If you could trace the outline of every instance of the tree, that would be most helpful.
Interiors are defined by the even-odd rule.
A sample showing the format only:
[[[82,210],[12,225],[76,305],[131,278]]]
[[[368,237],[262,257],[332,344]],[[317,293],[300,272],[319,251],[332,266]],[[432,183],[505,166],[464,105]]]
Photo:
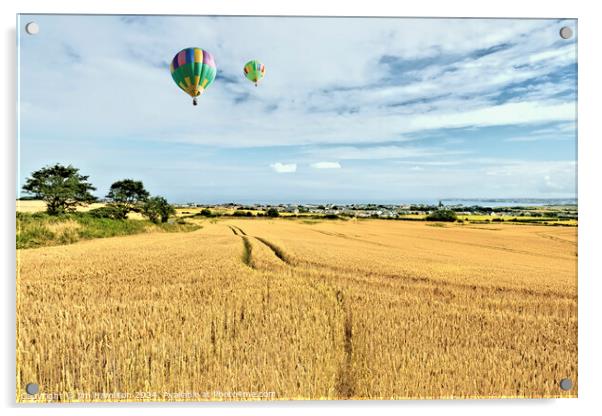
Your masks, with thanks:
[[[273,208],[269,208],[266,212],[266,216],[271,217],[277,217],[280,215],[277,209]]]
[[[97,189],[87,181],[89,176],[79,175],[79,169],[71,165],[65,166],[56,163],[54,166],[48,166],[32,173],[30,178],[28,178],[22,188],[25,193],[33,194],[37,198],[46,202],[48,215],[56,215],[74,211],[79,205],[86,205],[95,201],[97,199],[89,192]]]
[[[106,218],[117,219],[122,220],[126,218],[124,211],[120,208],[116,206],[112,205],[105,205],[107,206],[102,206],[88,211],[88,215],[97,218]]]
[[[142,210],[143,214],[148,217],[151,221],[155,223],[159,223],[159,219],[163,223],[167,222],[170,215],[174,215],[176,211],[174,207],[168,203],[166,199],[160,196],[156,196],[147,199],[144,203]]]
[[[128,213],[139,208],[141,204],[147,200],[150,194],[146,191],[142,182],[129,179],[125,179],[112,183],[109,193],[105,197],[110,200],[111,204],[120,209],[122,213],[123,218],[127,218]]]
[[[208,217],[212,217],[213,215],[210,209],[206,208],[204,208],[200,211],[200,215],[203,216]]]
[[[427,216],[426,219],[428,221],[438,221],[451,222],[456,221],[457,217],[456,211],[444,209],[440,209],[435,211],[434,211]]]

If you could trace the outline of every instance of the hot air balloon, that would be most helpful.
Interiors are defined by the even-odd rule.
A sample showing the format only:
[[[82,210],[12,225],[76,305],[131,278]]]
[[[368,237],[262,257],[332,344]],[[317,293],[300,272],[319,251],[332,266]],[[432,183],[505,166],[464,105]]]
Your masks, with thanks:
[[[182,50],[175,55],[170,65],[170,71],[173,79],[179,87],[193,98],[193,105],[197,105],[197,99],[214,80],[216,76],[217,68],[213,57],[208,51],[194,47],[190,47]]]
[[[253,82],[257,86],[265,74],[265,65],[260,62],[261,61],[256,60],[252,60],[247,62],[244,67],[244,71],[246,78]]]

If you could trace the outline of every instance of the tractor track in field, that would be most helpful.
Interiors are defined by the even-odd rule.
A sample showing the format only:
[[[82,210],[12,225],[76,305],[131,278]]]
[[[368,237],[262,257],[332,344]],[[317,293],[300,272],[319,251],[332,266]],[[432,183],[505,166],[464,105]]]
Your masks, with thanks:
[[[239,227],[231,225],[228,226],[234,235],[241,237],[243,244],[243,252],[242,259],[244,264],[252,268],[256,268],[252,255],[252,246],[250,238],[253,238],[264,245],[281,261],[289,266],[293,266],[291,259],[279,246],[262,237],[253,236],[249,236],[244,230]]]
[[[378,246],[383,247],[393,247],[393,246],[361,238],[347,235],[347,234],[333,232],[329,232],[321,230],[318,230],[312,229],[312,231],[328,236],[341,238],[360,242],[364,243]]]
[[[245,236],[247,235],[246,232],[239,227],[235,226],[228,226],[232,229],[235,230],[237,230],[239,234]]]
[[[237,227],[228,225],[228,226],[235,236],[241,237],[243,244],[243,249],[242,260],[245,265],[251,268],[256,269],[255,264],[253,260],[252,253],[252,246],[250,241],[248,237],[245,232],[241,229]]]
[[[254,237],[254,238],[262,243],[272,251],[274,255],[278,258],[283,262],[289,265],[293,265],[290,259],[286,253],[279,247],[273,243],[261,237]]]
[[[335,387],[338,397],[344,399],[348,399],[354,396],[354,380],[352,360],[353,362],[353,326],[352,309],[342,290],[336,290],[336,297],[337,303],[344,317],[343,328],[343,358],[339,365]]]
[[[448,282],[443,280],[430,278],[425,276],[420,276],[408,275],[404,273],[378,273],[378,276],[388,279],[399,280],[411,285],[414,284],[430,284],[465,290],[475,291],[483,293],[489,293],[494,290],[497,293],[518,293],[531,296],[559,296],[563,299],[575,299],[577,295],[564,294],[560,294],[552,290],[540,290],[521,288],[507,288],[491,287],[484,285]],[[353,274],[365,278],[369,278],[375,275],[368,270],[360,271],[339,266],[333,267],[323,263],[310,261],[292,262],[290,256],[285,253],[282,249],[265,238],[254,236],[248,236],[243,230],[238,227],[230,227],[235,234],[246,240],[245,245],[245,252],[243,259],[248,258],[248,266],[254,268],[251,253],[252,248],[249,239],[253,238],[263,244],[271,250],[277,258],[287,265],[304,274],[306,273],[303,267],[296,266],[310,266],[316,268],[327,270],[345,275]],[[322,233],[333,237],[346,238],[336,234]],[[573,242],[562,239],[563,242],[571,244]],[[521,254],[532,254],[529,253],[518,251]],[[548,238],[550,237],[539,235],[543,238]],[[489,246],[482,247],[493,248]]]
[[[252,246],[247,236],[242,236],[243,246],[243,254],[242,259],[244,264],[251,268],[255,269],[255,265],[253,261],[252,252]]]
[[[355,396],[356,382],[353,367],[353,317],[352,308],[343,291],[333,285],[337,307],[340,311],[343,320],[342,325],[342,349],[341,358],[336,367],[338,367],[333,387],[336,392],[337,397],[341,399],[349,399]],[[282,248],[265,238],[256,236],[250,236],[242,228],[232,225],[228,225],[233,234],[241,238],[243,242],[243,249],[242,260],[245,265],[253,269],[258,270],[252,256],[253,247],[250,240],[254,239],[268,248],[274,255],[278,259],[287,266],[304,275],[308,274],[303,268],[306,264],[302,263],[301,268],[297,268],[297,264],[293,263],[290,257]],[[267,284],[267,298],[269,304],[270,288],[270,281],[268,277]]]
[[[552,240],[558,242],[568,244],[575,246],[577,246],[577,242],[575,241],[571,241],[571,240],[556,236],[550,235],[546,233],[539,232],[535,234],[541,237]]]

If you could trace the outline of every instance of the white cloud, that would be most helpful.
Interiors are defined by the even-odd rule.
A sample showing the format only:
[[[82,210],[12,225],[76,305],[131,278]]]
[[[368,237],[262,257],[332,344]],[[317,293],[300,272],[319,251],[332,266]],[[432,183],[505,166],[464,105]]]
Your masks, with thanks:
[[[317,169],[340,169],[341,167],[340,163],[338,162],[328,162],[324,161],[326,162],[317,162],[310,165],[312,168]]]
[[[353,146],[336,146],[327,148],[313,149],[307,152],[315,157],[323,157],[344,160],[368,160],[391,159],[418,158],[455,155],[468,153],[465,151],[452,151],[444,149],[431,147],[402,146],[396,145],[382,146],[357,147]]]
[[[506,139],[503,141],[510,142],[531,142],[538,141],[559,140],[563,140],[568,138],[566,136],[548,135],[532,135],[528,136],[514,136]]]
[[[511,136],[505,139],[506,142],[526,142],[541,141],[564,140],[574,140],[576,137],[576,125],[573,121],[568,123],[559,123],[547,128],[536,129],[530,132],[530,134],[526,135]]]
[[[295,163],[286,164],[279,162],[275,162],[277,163],[270,164],[270,166],[275,172],[280,173],[292,173],[296,172],[297,168],[297,164]]]
[[[530,188],[543,193],[561,193],[570,194],[576,191],[575,186],[576,182],[577,166],[576,161],[567,160],[565,161],[510,161],[505,163],[502,161],[496,165],[490,167],[485,170],[485,175],[493,178],[501,183],[518,184],[524,188]]]
[[[295,195],[304,189],[310,200],[322,188],[324,198],[332,198],[345,188],[349,198],[380,198],[384,195],[439,196],[439,191],[462,196],[474,191],[486,196],[509,196],[572,192],[574,171],[572,167],[483,159],[492,152],[475,135],[448,140],[446,128],[463,129],[455,135],[485,127],[482,138],[494,145],[505,140],[557,140],[536,151],[513,151],[528,146],[509,146],[508,157],[543,160],[558,155],[574,134],[576,76],[565,68],[576,63],[576,41],[559,41],[558,28],[575,21],[520,19],[388,19],[196,17],[150,17],[127,23],[117,16],[36,16],[44,34],[20,38],[20,101],[21,165],[24,172],[57,160],[78,165],[96,181],[141,175],[158,192],[175,192],[169,183],[181,182],[182,192],[193,199],[215,194],[184,180],[203,172],[228,199],[246,193],[250,198]],[[194,108],[190,100],[172,81],[167,67],[174,54],[191,42],[214,53],[219,75]],[[268,74],[257,89],[242,76],[242,64],[253,57],[265,62]],[[323,175],[318,163],[343,163],[345,175]],[[151,171],[159,164],[169,171],[161,181]],[[245,188],[237,188],[237,177],[245,176]],[[393,63],[382,63],[386,55]]]
[[[468,111],[452,111],[431,115],[418,116],[410,120],[410,128],[417,130],[432,128],[474,126],[482,126],[524,124],[547,122],[575,120],[576,114],[576,108],[574,102],[550,105],[543,105],[537,102],[519,102],[517,103],[508,103],[496,106],[490,106]]]
[[[50,130],[70,140],[100,140],[117,136],[156,141],[190,143],[226,147],[328,143],[352,143],[399,140],[402,134],[428,129],[532,123],[541,121],[575,119],[575,114],[566,103],[551,98],[555,92],[575,83],[573,79],[563,80],[555,89],[546,86],[519,97],[523,102],[491,107],[493,96],[506,86],[553,73],[563,66],[575,62],[576,43],[570,42],[558,49],[557,37],[549,35],[559,23],[552,20],[385,19],[149,17],[142,22],[128,23],[116,16],[40,16],[45,36],[21,38],[21,117],[23,134],[46,135]],[[198,46],[209,49],[216,58],[219,76],[196,106],[172,81],[167,66],[174,53],[190,43],[190,39],[202,39]],[[433,65],[391,78],[390,68],[379,61],[386,54],[411,63],[415,59],[433,58]],[[258,89],[242,77],[241,65],[250,55],[264,60],[268,74]],[[471,53],[504,43],[513,44],[508,48],[476,58]],[[311,62],[312,72],[321,76],[307,76],[307,62]],[[88,33],[83,37],[70,36],[77,31]],[[41,70],[45,73],[43,80],[36,75]],[[236,80],[227,83],[223,75]],[[447,63],[445,56],[457,57]],[[306,49],[294,46],[312,44]]]

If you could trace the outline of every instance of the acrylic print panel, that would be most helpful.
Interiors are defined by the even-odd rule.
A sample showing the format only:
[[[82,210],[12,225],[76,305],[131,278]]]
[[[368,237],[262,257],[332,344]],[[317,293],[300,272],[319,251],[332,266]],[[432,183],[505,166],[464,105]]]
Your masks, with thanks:
[[[152,401],[550,397],[577,397],[577,375],[576,20],[150,16],[19,15],[18,22],[19,141],[17,221],[17,400],[21,402],[76,401]]]

